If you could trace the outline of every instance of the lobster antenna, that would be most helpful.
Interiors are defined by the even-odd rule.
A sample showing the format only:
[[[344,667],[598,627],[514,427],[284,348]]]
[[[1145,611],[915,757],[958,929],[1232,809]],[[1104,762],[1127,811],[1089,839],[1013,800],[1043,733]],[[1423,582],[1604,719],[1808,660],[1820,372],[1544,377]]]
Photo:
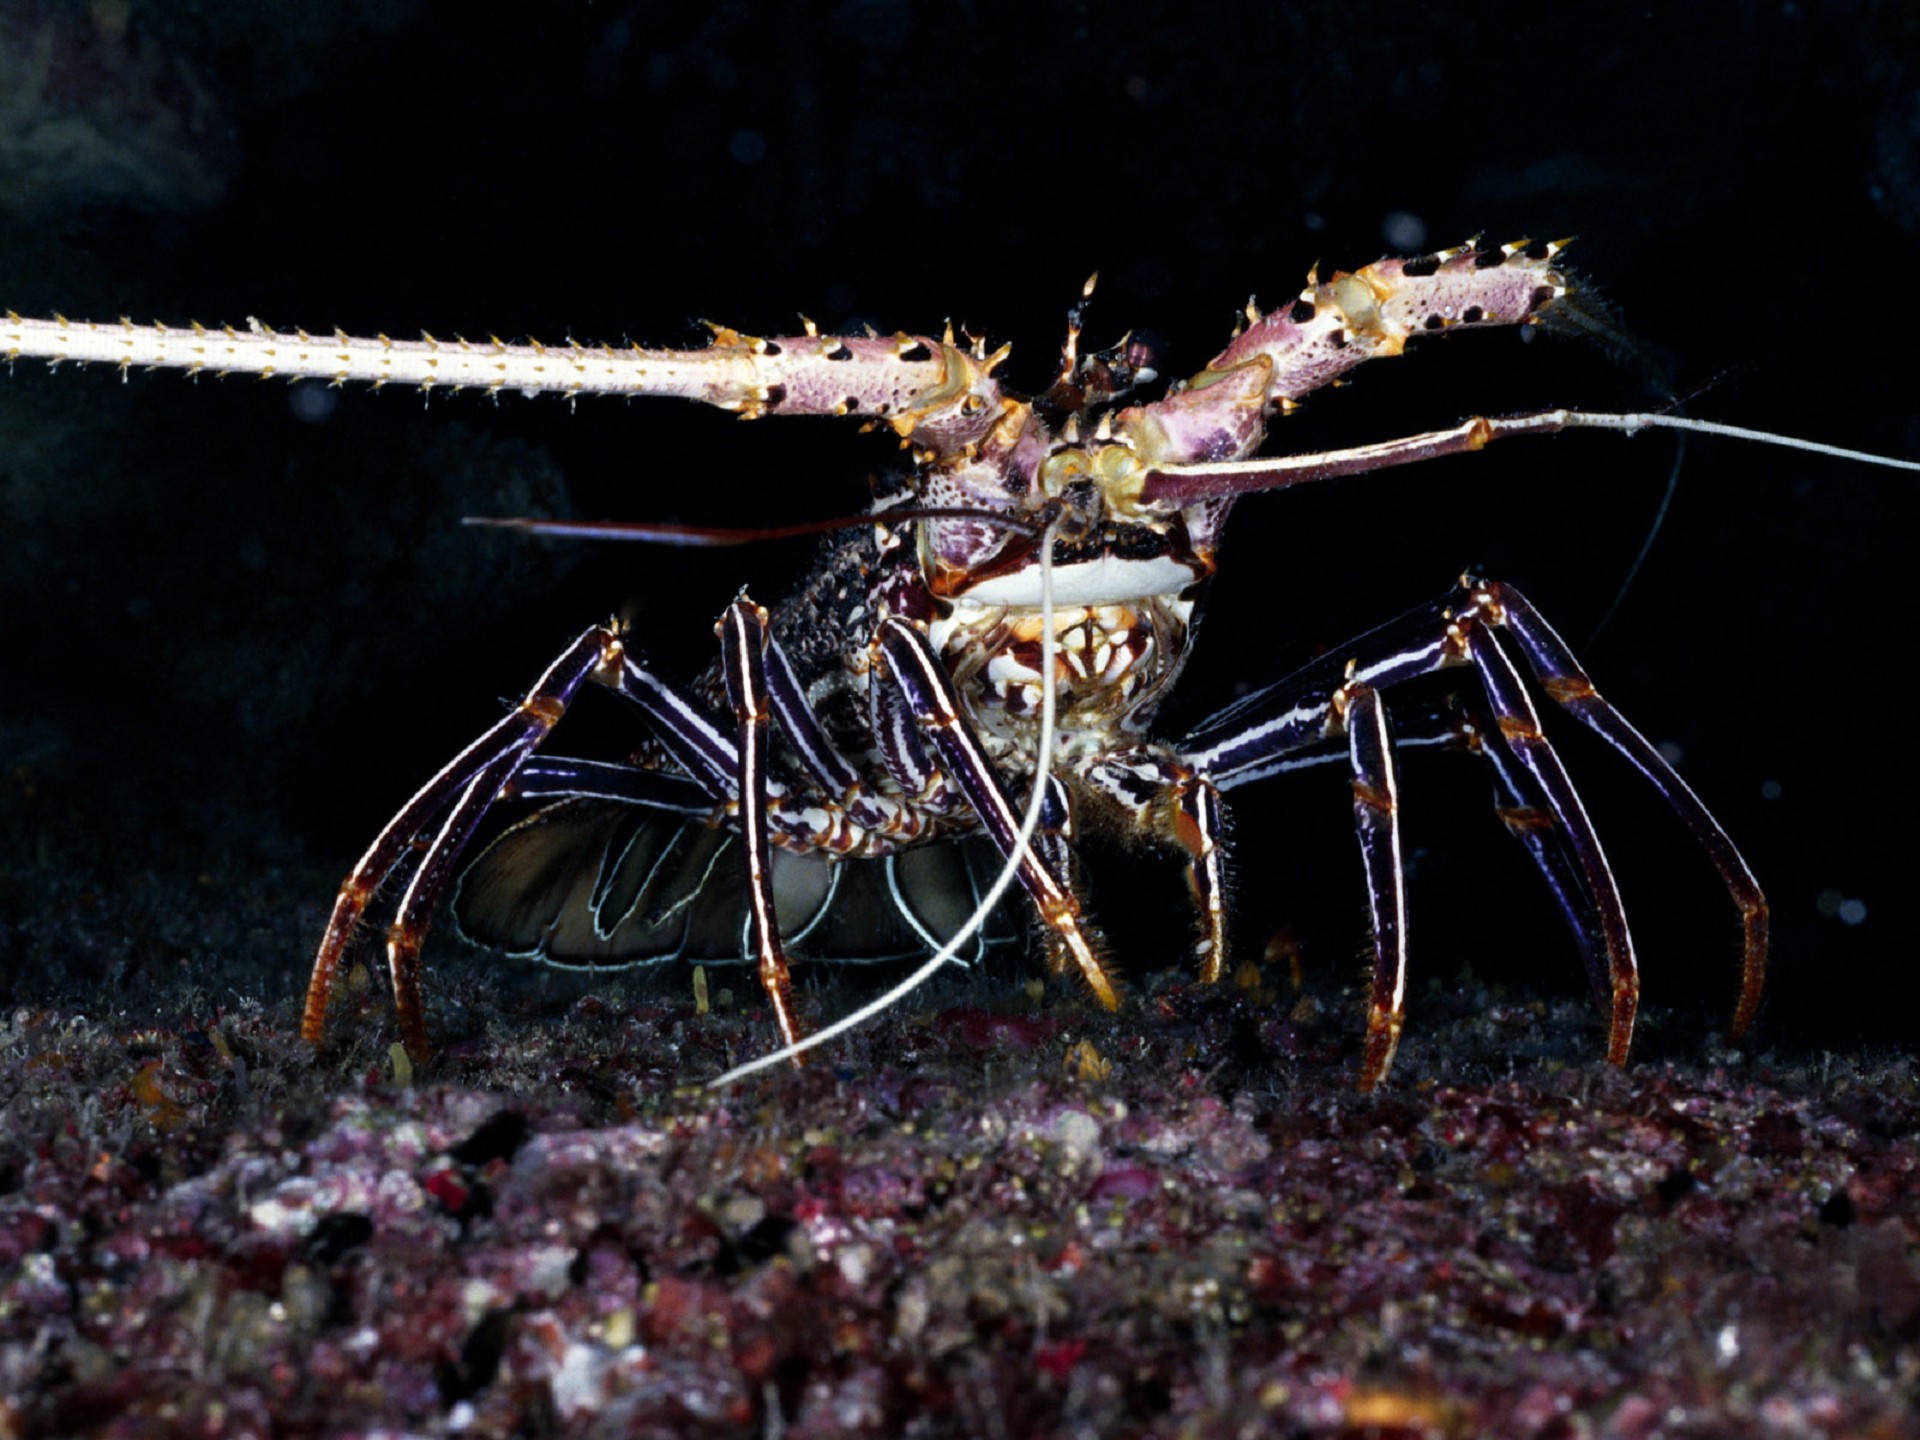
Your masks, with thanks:
[[[1470,453],[1505,438],[1555,435],[1571,429],[1600,429],[1631,437],[1646,429],[1659,429],[1740,440],[1852,462],[1917,473],[1920,463],[1746,427],[1661,413],[1584,411],[1555,409],[1498,417],[1474,416],[1449,429],[1346,449],[1249,460],[1161,465],[1147,469],[1139,488],[1140,503],[1162,512],[1204,500],[1284,489],[1296,485],[1379,471],[1446,455]]]
[[[1575,411],[1566,413],[1567,428],[1590,428],[1611,430],[1630,436],[1644,428],[1672,430],[1754,442],[1859,463],[1920,473],[1920,461],[1903,460],[1819,442],[1712,421],[1659,413],[1629,413],[1611,414]]]
[[[1051,769],[1056,723],[1056,684],[1052,552],[1055,533],[1063,517],[1057,514],[1045,524],[1038,546],[1041,625],[1041,664],[1042,689],[1039,734],[1031,794],[1013,849],[995,880],[961,928],[926,962],[887,992],[817,1032],[729,1070],[708,1083],[709,1090],[724,1088],[751,1074],[782,1063],[842,1035],[896,1005],[953,959],[980,929],[1018,876],[1019,864],[1039,824]]]
[[[761,528],[687,526],[677,524],[605,520],[591,521],[540,518],[463,516],[462,525],[512,530],[521,534],[553,538],[630,541],[692,547],[732,546],[832,532],[872,524],[916,520],[967,519],[987,521],[1024,534],[1037,535],[1041,528],[1026,521],[976,507],[920,506],[867,511],[860,514]]]

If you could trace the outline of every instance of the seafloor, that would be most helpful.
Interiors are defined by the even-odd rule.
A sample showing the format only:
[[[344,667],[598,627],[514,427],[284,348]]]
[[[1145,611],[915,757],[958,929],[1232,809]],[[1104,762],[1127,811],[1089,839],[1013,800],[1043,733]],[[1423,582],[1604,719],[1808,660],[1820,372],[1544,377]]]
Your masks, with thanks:
[[[816,1063],[710,1093],[698,1083],[770,1043],[766,1010],[733,973],[713,980],[704,1014],[690,989],[507,987],[481,964],[452,962],[433,978],[439,1057],[409,1077],[394,1070],[384,998],[365,983],[338,1012],[336,1046],[318,1058],[296,1039],[293,1003],[190,997],[166,1025],[27,1006],[7,1016],[1,1050],[0,1435],[1130,1435],[1469,1436],[1920,1435],[1920,1188],[1913,1183],[1920,1104],[1912,1063],[1743,1055],[1651,1015],[1640,1062],[1621,1072],[1597,1062],[1598,1028],[1581,1012],[1460,982],[1421,989],[1393,1082],[1372,1097],[1352,1089],[1358,1015],[1277,983],[1147,989],[1117,1018],[1004,976],[966,977],[841,1044]],[[809,992],[817,1010],[847,1004],[845,981]]]

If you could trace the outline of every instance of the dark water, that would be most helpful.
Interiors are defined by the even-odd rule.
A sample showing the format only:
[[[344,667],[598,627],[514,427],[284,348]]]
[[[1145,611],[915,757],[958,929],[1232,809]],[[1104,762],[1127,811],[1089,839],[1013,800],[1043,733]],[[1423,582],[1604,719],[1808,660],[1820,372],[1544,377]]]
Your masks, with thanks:
[[[948,318],[1015,345],[1014,384],[1046,382],[1066,307],[1098,267],[1091,339],[1147,329],[1182,375],[1218,349],[1247,295],[1284,302],[1305,272],[1468,237],[1580,236],[1572,256],[1640,360],[1571,337],[1494,334],[1425,344],[1280,426],[1276,446],[1334,446],[1541,404],[1638,405],[1727,376],[1694,412],[1875,449],[1920,454],[1907,359],[1920,185],[1914,21],[1896,5],[1575,7],[1483,25],[1414,5],[942,7],[852,1],[816,6],[545,5],[480,24],[457,4],[333,6],[323,19],[262,5],[0,6],[20,104],[0,142],[0,302],[27,313],[685,344],[705,318],[771,334],[803,312],[829,328],[933,329]],[[712,555],[552,550],[456,528],[462,513],[577,513],[721,523],[854,511],[892,446],[824,423],[742,425],[689,407],[383,395],[21,369],[0,385],[0,737],[1,991],[121,995],[209,973],[272,996],[290,990],[331,884],[384,816],[583,626],[617,610],[636,615],[650,653],[683,674],[706,663],[712,619],[743,582],[771,602],[808,563],[805,542]],[[1743,846],[1777,905],[1776,1034],[1823,1047],[1897,1036],[1911,862],[1907,724],[1890,694],[1907,668],[1912,481],[1784,453],[1697,442],[1641,577],[1590,644],[1662,501],[1672,445],[1587,436],[1242,504],[1181,713],[1185,718],[1434,594],[1468,564],[1520,584],[1581,650],[1601,687],[1665,746]],[[1433,759],[1408,766],[1417,964],[1579,988],[1578,966],[1529,874],[1488,816],[1483,778]],[[1614,849],[1644,951],[1648,999],[1716,1018],[1730,997],[1735,927],[1707,866],[1613,756],[1571,734],[1566,755]],[[1234,796],[1248,939],[1292,922],[1325,969],[1351,970],[1363,914],[1344,788],[1338,777]],[[619,747],[604,713],[579,744]]]

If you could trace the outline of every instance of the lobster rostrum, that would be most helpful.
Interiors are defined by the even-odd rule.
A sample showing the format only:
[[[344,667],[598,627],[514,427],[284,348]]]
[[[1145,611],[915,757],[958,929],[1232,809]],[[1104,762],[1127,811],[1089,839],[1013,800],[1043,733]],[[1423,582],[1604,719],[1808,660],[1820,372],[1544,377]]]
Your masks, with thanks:
[[[878,482],[871,521],[833,543],[803,591],[773,615],[742,593],[720,617],[718,663],[691,686],[658,674],[613,623],[581,632],[506,715],[444,766],[387,823],[342,885],[314,965],[302,1028],[317,1044],[349,949],[383,886],[399,889],[385,943],[401,1036],[416,1059],[428,1054],[419,954],[429,926],[481,821],[500,800],[541,802],[467,868],[455,912],[470,936],[557,964],[613,965],[699,951],[691,932],[715,924],[753,962],[789,1046],[803,1033],[790,991],[788,948],[802,932],[831,954],[833,892],[851,877],[892,899],[894,938],[927,948],[962,929],[979,866],[950,859],[987,846],[1032,901],[1050,967],[1075,972],[1103,1007],[1121,996],[1075,882],[1073,840],[1083,814],[1166,845],[1183,858],[1198,918],[1193,961],[1204,983],[1224,975],[1228,922],[1223,793],[1313,763],[1347,764],[1373,929],[1363,1087],[1387,1077],[1401,1032],[1408,947],[1394,745],[1451,744],[1489,764],[1501,818],[1529,852],[1576,936],[1609,1023],[1608,1060],[1626,1061],[1640,984],[1628,924],[1602,845],[1540,721],[1526,680],[1631,761],[1686,825],[1715,865],[1740,914],[1743,959],[1734,1033],[1754,1020],[1765,974],[1768,910],[1756,880],[1719,824],[1657,750],[1600,696],[1566,645],[1515,589],[1469,576],[1435,600],[1248,694],[1174,740],[1152,738],[1153,716],[1181,671],[1227,515],[1238,495],[1467,451],[1510,436],[1665,425],[1768,439],[1698,421],[1560,410],[1492,419],[1348,450],[1259,458],[1270,418],[1369,359],[1398,354],[1415,335],[1542,321],[1569,291],[1554,245],[1519,244],[1393,259],[1309,283],[1291,303],[1247,321],[1205,368],[1155,401],[1117,403],[1155,375],[1137,343],[1081,354],[1077,306],[1056,378],[1044,393],[1023,399],[995,378],[1007,352],[941,335],[749,337],[718,326],[705,349],[672,350],[355,337],[7,318],[0,349],[24,357],[452,389],[684,396],[752,417],[846,414],[894,431],[913,456],[911,473]],[[641,714],[647,745],[624,764],[550,756],[542,744],[586,684],[607,688]],[[1472,672],[1471,700],[1388,715],[1387,697],[1404,682],[1453,666]],[[706,892],[738,901],[702,920]],[[1035,770],[1049,700],[1048,765]],[[1040,819],[1023,832],[1022,791]]]

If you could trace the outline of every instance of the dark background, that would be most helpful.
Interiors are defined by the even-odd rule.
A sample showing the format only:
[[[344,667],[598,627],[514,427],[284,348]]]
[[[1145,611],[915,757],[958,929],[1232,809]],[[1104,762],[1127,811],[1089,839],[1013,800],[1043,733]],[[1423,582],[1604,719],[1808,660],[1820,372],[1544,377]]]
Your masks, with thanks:
[[[1247,295],[1284,302],[1306,272],[1466,239],[1577,236],[1573,265],[1663,374],[1566,335],[1498,333],[1421,344],[1278,427],[1277,447],[1335,446],[1540,405],[1637,406],[1717,380],[1692,412],[1893,454],[1920,455],[1911,381],[1920,179],[1919,23],[1895,3],[1557,7],[1311,4],[1237,6],[551,3],[481,20],[457,4],[7,4],[0,27],[0,304],[29,313],[516,338],[697,343],[702,317],[767,334],[796,323],[936,331],[946,317],[1014,345],[1013,384],[1045,384],[1067,306],[1098,267],[1090,339],[1146,328],[1185,375],[1219,349]],[[336,879],[391,810],[583,626],[616,610],[636,616],[657,659],[684,674],[706,662],[714,616],[744,581],[771,602],[806,568],[807,542],[713,555],[554,547],[459,529],[461,514],[556,513],[752,524],[855,511],[890,445],[826,422],[744,424],[671,402],[481,400],[19,367],[0,387],[0,996],[130,1009],[295,994]],[[1643,571],[1596,636],[1662,501],[1673,443],[1583,435],[1242,504],[1174,726],[1445,588],[1465,565],[1519,584],[1577,647],[1606,694],[1664,745],[1742,846],[1776,906],[1770,1037],[1818,1049],[1905,1038],[1912,860],[1904,710],[1914,479],[1780,451],[1696,441]],[[1462,970],[1577,993],[1578,964],[1470,766],[1428,758],[1408,762],[1417,986]],[[1564,723],[1565,753],[1619,865],[1654,1006],[1717,1024],[1730,1004],[1736,928],[1710,869],[1623,763]],[[1363,914],[1343,779],[1329,774],[1234,795],[1245,941],[1291,924],[1321,973],[1356,974]],[[1171,955],[1110,880],[1094,897],[1142,968]]]

